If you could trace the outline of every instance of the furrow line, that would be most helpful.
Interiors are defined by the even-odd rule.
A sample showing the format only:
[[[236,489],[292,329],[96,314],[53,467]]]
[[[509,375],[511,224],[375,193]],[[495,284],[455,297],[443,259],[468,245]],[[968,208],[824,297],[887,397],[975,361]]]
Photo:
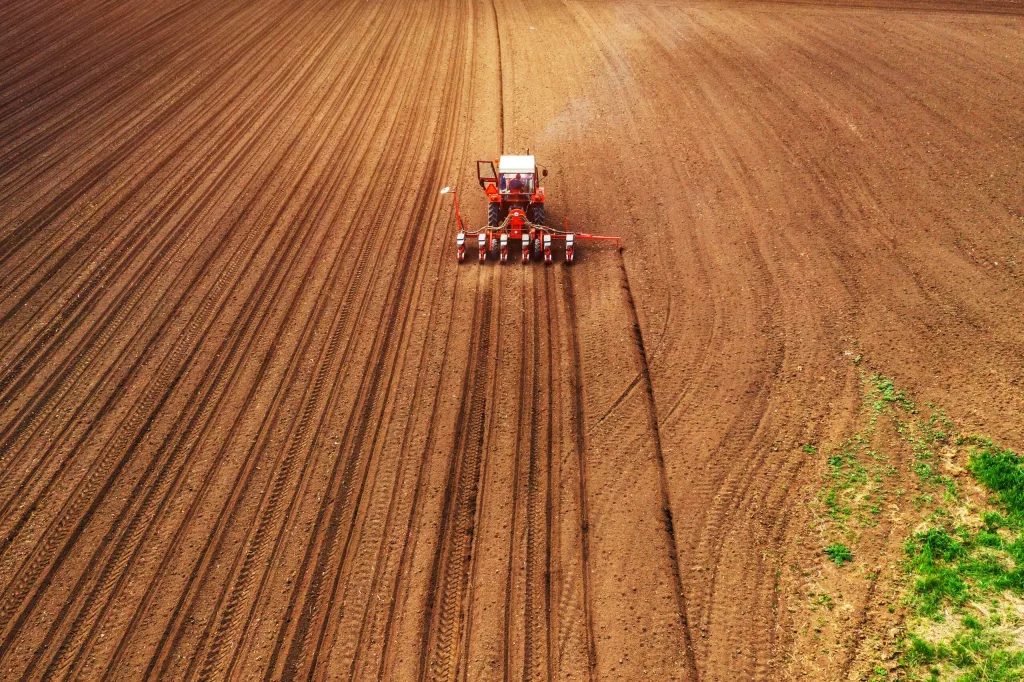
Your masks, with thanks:
[[[489,371],[492,336],[492,278],[480,268],[479,277],[488,277],[474,320],[473,328],[477,335],[474,340],[473,361],[467,368],[466,381],[458,423],[458,436],[451,457],[451,474],[444,504],[444,527],[432,570],[430,596],[424,619],[425,654],[421,662],[420,679],[435,682],[454,682],[458,671],[459,645],[471,562],[477,505],[477,494],[482,461],[484,456],[487,397],[492,379]]]
[[[248,82],[258,82],[256,77],[262,69],[245,68],[241,59],[223,59],[216,69],[195,76],[187,63],[179,66],[179,73],[170,76],[180,84],[174,92],[182,95],[175,101],[170,94],[151,104],[160,113],[147,122],[144,113],[115,128],[141,128],[126,145],[114,147],[118,162],[109,165],[108,172],[124,164],[151,140],[157,140],[152,156],[153,161],[111,190],[80,223],[92,225],[84,230],[55,231],[55,246],[43,240],[29,254],[22,254],[19,276],[4,282],[3,296],[11,300],[11,305],[0,319],[0,327],[5,326],[46,285],[52,292],[42,306],[48,305],[65,291],[74,288],[82,269],[99,261],[99,275],[106,271],[107,265],[99,255],[109,246],[116,246],[118,233],[104,234],[104,228],[116,229],[116,216],[128,208],[145,187],[153,186],[153,201],[166,206],[182,192],[177,187],[168,192],[164,186],[155,182],[159,175],[195,174],[195,169],[185,169],[192,159],[182,153],[203,137],[214,139],[214,122],[231,110],[245,90],[236,88],[226,101],[213,108],[201,106],[200,102],[218,80],[229,76],[235,71]],[[45,206],[40,209],[46,219],[32,223],[40,214],[23,221],[22,216],[33,210],[32,206],[13,218],[10,223],[21,228],[29,222],[28,233],[22,235],[24,241],[45,234],[44,226],[60,223],[55,220],[76,202],[76,197],[55,211],[47,214]],[[257,39],[246,41],[228,41],[221,50],[226,54],[239,44],[236,54],[248,51],[250,58],[260,63],[282,46],[270,41],[260,41],[259,36],[271,35],[266,31],[257,31]],[[58,178],[55,187],[96,180],[79,194],[79,198],[100,181],[88,175],[74,180]],[[62,279],[58,276],[73,258],[81,262],[80,270],[72,270]],[[158,135],[168,129],[182,128],[190,132],[183,137],[176,134]],[[83,166],[93,163],[92,156],[79,149]],[[299,27],[297,15],[280,27]],[[19,338],[21,334],[11,334],[4,346]],[[107,118],[99,117],[106,128],[111,127]],[[237,27],[244,34],[250,26]],[[13,232],[0,241],[15,238]],[[104,151],[111,145],[105,144],[98,148]],[[92,249],[85,249],[91,243],[95,245]],[[34,276],[35,284],[27,284]],[[258,26],[255,18],[251,27]]]
[[[186,528],[198,510],[197,504],[205,495],[211,484],[213,468],[223,459],[225,446],[234,440],[235,434],[235,427],[230,431],[217,455],[215,465],[204,479],[201,490],[188,510],[185,517],[179,525],[157,570],[153,579],[153,584],[169,569],[171,560],[175,555],[177,549],[184,540]],[[260,385],[270,359],[269,355],[265,360],[256,379],[243,404],[240,413],[245,413],[257,398],[257,389]],[[127,631],[131,632],[136,628],[143,614],[148,610],[152,592],[147,590],[146,597],[136,610]],[[124,640],[118,648],[113,661],[107,670],[107,677],[115,669],[118,662],[125,653]],[[189,584],[195,584],[200,578],[205,559],[197,563],[189,580]],[[282,391],[288,382],[287,378],[279,387],[268,413],[273,413],[283,394]],[[186,597],[191,591],[191,587],[182,596],[171,618],[172,622],[177,618]],[[293,355],[292,365],[288,373],[293,373],[295,369],[295,364],[306,351],[308,344]],[[284,324],[277,331],[271,347],[276,347],[286,329]],[[243,472],[249,470],[252,457],[256,454],[256,450],[250,448],[250,457],[242,466]],[[210,545],[214,536],[218,534],[216,530],[209,535],[211,539],[203,550],[201,555],[206,556],[210,551]],[[221,524],[225,522],[225,515],[231,511],[229,506],[221,512],[221,518],[216,527],[220,528]],[[354,123],[361,125],[366,121],[365,115],[357,117]],[[261,432],[265,432],[269,428],[265,422],[261,427]],[[285,318],[292,317],[291,307],[286,313]],[[341,137],[342,141],[349,139],[347,135]],[[341,172],[338,177],[342,177],[345,172]],[[166,635],[161,641],[166,641]],[[348,167],[346,162],[343,169]],[[319,252],[320,246],[315,250]],[[281,279],[282,284],[286,279]],[[259,310],[258,306],[253,310]]]
[[[164,107],[146,123],[134,127],[134,132],[94,165],[87,174],[70,182],[48,204],[27,219],[15,215],[10,223],[18,226],[16,230],[0,238],[0,266],[6,263],[19,247],[99,184],[100,180],[134,154],[144,141],[177,117],[204,94],[212,91],[214,86],[228,73],[246,62],[241,58],[255,46],[275,44],[269,39],[282,29],[278,23],[264,19],[261,29],[226,43],[223,49],[224,56],[216,68],[200,75],[188,89],[186,95]],[[80,236],[68,253],[74,253],[103,225],[100,221],[84,236]],[[155,177],[156,171],[152,170],[134,182],[136,187],[143,186]],[[57,268],[50,269],[44,281],[53,275]]]
[[[251,592],[257,558],[263,554],[272,527],[276,525],[278,529],[270,549],[271,555],[275,554],[282,540],[285,524],[278,521],[278,509],[282,501],[285,483],[291,478],[291,472],[300,455],[306,454],[321,432],[323,416],[330,411],[324,409],[322,396],[327,386],[327,378],[336,374],[335,360],[343,334],[353,332],[349,327],[353,299],[362,286],[369,252],[365,245],[375,243],[380,236],[383,220],[377,219],[375,229],[367,231],[363,249],[349,283],[346,301],[340,308],[324,352],[317,362],[319,370],[303,403],[299,418],[289,439],[290,443],[283,458],[275,464],[275,477],[270,492],[261,503],[259,522],[251,533],[233,581],[227,585],[216,610],[221,615],[199,675],[202,680],[218,675],[225,643],[233,638],[232,633],[250,622],[256,603],[255,599],[243,624],[238,622],[241,601]],[[293,494],[284,512],[285,519],[291,517],[296,501]],[[306,456],[299,477],[300,481],[304,480],[310,461]],[[260,577],[258,588],[261,593],[266,576],[266,570]],[[315,414],[320,414],[313,434],[310,430]],[[340,262],[337,258],[329,279],[333,279]],[[371,272],[376,272],[379,265],[379,251]],[[404,35],[405,31],[395,31],[393,36]],[[233,661],[238,653],[237,648],[232,656]]]
[[[569,333],[572,362],[572,375],[571,380],[574,412],[572,420],[575,450],[578,458],[579,484],[578,497],[579,523],[582,567],[581,572],[584,617],[586,624],[588,663],[588,678],[593,680],[596,669],[596,634],[594,624],[594,610],[592,590],[590,583],[590,550],[589,527],[590,522],[585,411],[581,354],[573,280],[571,274],[565,278],[563,290],[565,303],[568,314],[567,326]]]
[[[219,251],[221,246],[226,243],[230,233],[224,233],[218,246],[207,256],[206,263],[198,269],[198,273],[192,284],[185,288],[186,293],[191,290],[202,274],[210,269],[210,265]],[[224,171],[224,177],[228,177],[232,170],[245,158],[236,151],[236,157],[231,161],[231,165]],[[242,214],[243,218],[255,205],[255,200],[262,193],[256,193],[251,197],[247,206],[243,209]],[[20,527],[20,523],[31,514],[36,505],[33,502],[26,511],[22,514],[21,519],[16,527]],[[279,103],[277,110],[282,112],[287,104],[287,98],[283,98]],[[173,307],[160,329],[166,327],[167,323],[175,313]],[[247,148],[251,148],[258,140],[255,136],[250,139],[246,145]],[[5,449],[1,452],[5,454],[9,454],[9,441],[4,444]],[[158,333],[152,337],[151,344],[159,339],[162,335]],[[18,489],[24,491],[25,484],[22,482],[18,484]],[[282,75],[278,82],[282,83],[286,81],[286,75]],[[196,211],[200,210],[205,207],[205,200],[196,209]],[[43,465],[43,457],[36,465],[37,469]],[[255,234],[255,225],[250,228],[250,234]],[[101,381],[94,386],[94,391],[102,383]],[[15,498],[11,497],[6,504],[10,504]],[[144,350],[141,357],[145,357],[148,351]],[[12,537],[12,533],[7,533],[8,540]],[[244,253],[241,250],[237,250],[236,255]],[[74,423],[74,420],[69,420],[68,424]],[[24,497],[23,491],[18,497]],[[249,239],[242,240],[243,244]],[[48,483],[46,490],[51,486]],[[267,181],[273,176],[269,175]],[[116,364],[120,364],[120,359]],[[214,194],[211,190],[210,194]],[[54,479],[50,479],[52,483]]]
[[[208,295],[182,332],[170,353],[161,363],[156,376],[148,385],[140,401],[135,404],[84,479],[77,485],[41,540],[29,555],[16,577],[4,590],[0,604],[0,622],[9,623],[0,652],[7,649],[14,634],[20,627],[41,591],[52,577],[55,569],[67,555],[73,541],[109,489],[112,482],[123,468],[129,455],[151,426],[156,414],[167,400],[171,390],[178,382],[197,351],[196,338],[202,336],[218,299],[222,310],[228,296]],[[216,280],[213,292],[233,281],[244,257],[248,254],[250,261],[254,255],[244,249],[238,249]],[[33,585],[38,588],[26,605],[24,600]],[[41,584],[36,581],[47,568]],[[20,609],[20,615],[12,622],[12,616]]]
[[[695,659],[688,619],[686,594],[683,588],[670,501],[668,494],[668,483],[660,436],[658,417],[648,363],[641,328],[624,261],[619,253],[619,261],[622,284],[633,329],[635,347],[640,364],[647,398],[649,425],[654,440],[656,459],[659,472],[659,485],[672,574],[679,618],[683,630],[686,661],[694,680],[699,680],[699,673]]]
[[[210,535],[210,539],[202,552],[202,559],[196,566],[189,580],[189,587],[179,600],[170,624],[168,633],[160,639],[164,642],[177,642],[183,634],[176,622],[180,623],[183,605],[189,596],[193,599],[199,585],[205,581],[205,567],[209,565],[209,557],[216,553],[219,542],[215,545],[211,544],[217,538],[222,538],[226,525],[235,515],[234,503],[229,502],[222,510],[215,529]],[[252,463],[258,452],[255,448],[251,448],[244,467],[243,476],[236,488],[236,492],[247,489],[252,471]],[[284,384],[280,385],[277,396],[274,400],[274,405],[278,405],[288,380]],[[299,353],[293,356],[294,362],[306,352],[301,348]],[[265,434],[269,424],[265,421],[260,431]],[[303,223],[317,223],[319,220],[304,220]],[[177,536],[172,545],[177,544],[180,540]],[[308,269],[307,274],[303,276],[303,280],[308,279]],[[170,650],[174,649],[175,645],[171,643]],[[275,413],[275,409],[270,410],[271,414]],[[153,662],[150,668],[157,664]],[[336,178],[341,178],[340,173]],[[157,658],[163,656],[158,654]],[[162,566],[160,572],[164,570]]]
[[[432,107],[425,101],[419,120],[423,129],[415,137],[432,140],[424,157],[430,159],[412,211],[413,216],[427,216],[426,225],[434,226],[431,208],[438,204],[436,189],[442,170],[450,160],[450,150],[454,142],[451,132],[455,125],[458,98],[461,93],[462,71],[455,80],[447,76],[452,68],[459,69],[464,52],[465,26],[459,12],[445,12],[443,22],[427,19],[445,41],[440,47],[441,51],[451,50],[454,58],[440,60],[440,67],[433,70],[430,80],[425,80],[427,92],[434,92],[442,81],[438,121],[433,135],[429,135],[429,117]],[[379,552],[365,551],[364,546],[372,550],[375,543],[381,544],[387,526],[379,524],[379,520],[392,517],[396,490],[392,488],[391,493],[384,498],[388,508],[380,514],[374,513],[372,493],[362,518],[370,520],[370,540],[366,538],[366,528],[361,529],[357,537],[347,536],[339,557],[341,563],[335,574],[314,658],[327,646],[344,660],[351,660],[350,668],[355,665],[357,642],[361,639],[366,615],[353,635],[337,641],[337,619],[332,619],[340,588],[343,592],[340,608],[344,609],[346,595],[361,589],[366,582],[375,583],[380,569]],[[413,281],[422,284],[421,276],[428,258],[433,230],[420,230],[424,221],[416,220],[410,233],[401,243],[408,245],[398,266],[404,282],[406,272],[413,271]],[[399,369],[400,353],[396,352],[384,392],[383,405],[394,402],[392,386]],[[413,297],[409,297],[402,305],[402,320],[399,332],[399,348],[406,348],[406,334]],[[382,411],[366,453],[372,458],[377,449],[379,435],[390,427],[384,423]],[[353,514],[353,523],[362,504],[363,492],[366,485],[365,473]],[[395,457],[386,457],[387,467],[396,462]],[[448,28],[449,21],[456,23],[454,27]],[[383,454],[378,454],[378,465]]]
[[[222,362],[217,376],[220,377],[225,370],[229,365],[229,361],[236,356],[236,351],[242,337],[240,336],[228,336],[225,342],[233,340],[233,345],[231,349],[227,351],[223,351],[217,354],[217,357],[221,357],[226,358]],[[191,425],[185,431],[180,440],[183,441],[191,434],[197,423],[205,429],[206,425],[205,423],[206,419],[202,418],[197,421],[194,417]],[[207,405],[211,397],[218,394],[217,386],[220,379],[218,378],[213,384],[214,388],[207,392],[200,402],[201,405]],[[137,524],[138,514],[133,520],[130,528],[135,529],[132,533],[128,533],[127,535],[137,539],[137,535],[143,532],[142,527]],[[267,293],[263,293],[255,304],[250,306],[250,320],[253,313],[261,310],[262,303]],[[148,508],[152,503],[151,494],[155,491],[158,486],[153,486],[147,493],[147,498],[141,509]],[[87,607],[94,607],[98,602],[95,598],[96,596],[95,591],[102,589],[97,586],[94,590],[94,595],[87,602]],[[114,556],[121,556],[124,560],[123,553],[128,545],[123,544],[119,544],[119,551],[115,551]],[[184,447],[185,452],[189,453],[189,458],[193,454],[189,446]],[[107,585],[107,580],[101,579],[96,585]],[[108,574],[110,567],[110,562],[104,568],[104,574]],[[118,574],[117,582],[121,583],[124,574]],[[180,445],[175,447],[175,456],[182,448]],[[71,629],[72,634],[78,632],[79,628],[75,627]],[[223,396],[223,394],[217,398],[218,405]],[[247,343],[249,347],[252,343],[252,336]],[[130,560],[134,561],[136,549]],[[176,476],[180,476],[182,469],[179,469]],[[287,278],[282,278],[281,282],[285,282]],[[169,465],[165,464],[164,472]],[[210,410],[206,410],[205,414],[209,414]],[[249,325],[243,325],[243,330]],[[162,507],[166,500],[160,503]],[[263,325],[262,319],[259,326]],[[264,317],[266,317],[266,311],[264,311]],[[198,395],[194,396],[198,400]],[[103,610],[107,608],[104,605]],[[84,617],[80,616],[80,620]],[[127,536],[122,536],[122,539]]]
[[[31,92],[32,105],[19,107],[5,118],[0,114],[0,125],[10,130],[12,143],[4,149],[2,193],[0,199],[4,201],[56,168],[63,169],[64,177],[86,166],[93,150],[104,150],[127,127],[159,110],[161,100],[182,89],[183,77],[195,71],[193,57],[206,54],[205,59],[215,65],[221,56],[230,54],[231,42],[226,39],[263,24],[273,24],[274,4],[254,9],[244,4],[228,4],[187,17],[188,23],[172,23],[185,8],[156,19],[134,32],[122,32],[102,46],[107,50],[90,49],[77,60],[64,53],[61,59],[70,61],[74,68],[90,68],[78,77],[68,70],[61,70],[61,79],[47,78],[42,83],[53,88],[49,93]],[[87,146],[78,148],[83,161],[69,164],[65,158],[49,153],[61,137],[73,129],[75,133],[75,145],[87,140]],[[160,87],[166,83],[177,84],[140,108],[132,96],[143,86]],[[181,42],[180,36],[188,35],[201,26],[214,26],[214,31],[204,33],[202,40]],[[45,60],[38,70],[45,77],[55,66]],[[151,53],[151,59],[139,60],[139,51]],[[210,46],[220,46],[220,53],[207,54]],[[116,77],[125,67],[134,68],[122,77]],[[109,126],[109,120],[122,121],[119,126]],[[177,57],[172,62],[160,49]],[[17,131],[32,131],[27,135],[13,135]],[[18,95],[11,95],[11,102],[19,102]],[[69,102],[74,102],[73,111],[67,111]],[[4,130],[0,127],[0,140],[4,139]],[[236,21],[249,20],[237,26]],[[89,98],[79,102],[80,96]]]
[[[284,661],[280,662],[283,644],[291,629],[283,629],[279,634],[267,673],[271,675],[282,664],[284,676],[301,675],[298,670],[307,666],[314,670],[329,627],[329,616],[337,590],[342,568],[328,570],[336,554],[343,562],[353,538],[353,521],[360,506],[370,463],[360,464],[360,455],[365,450],[372,455],[381,425],[378,418],[368,449],[363,446],[372,420],[371,413],[379,402],[380,386],[385,363],[389,359],[397,314],[391,313],[383,330],[377,333],[377,342],[370,355],[377,357],[371,372],[367,374],[357,395],[362,408],[352,414],[344,430],[342,453],[350,453],[339,458],[332,472],[328,490],[335,491],[328,494],[314,524],[313,540],[308,544],[306,553],[285,621],[292,622],[292,610],[302,604]],[[396,269],[400,280],[391,288],[395,293],[387,304],[390,308],[403,305],[400,334],[404,334],[409,308],[400,296],[405,288],[403,283],[411,270],[410,261],[415,252],[424,255],[417,238],[401,240],[403,250]],[[436,158],[431,171],[419,192],[416,205],[421,205],[429,198],[434,200],[433,184],[436,180]],[[321,601],[324,580],[331,574],[335,575],[326,607]],[[304,663],[308,639],[315,630],[319,631],[311,659]],[[345,528],[343,541],[336,540],[336,534],[323,538],[326,528]],[[385,393],[390,392],[393,370],[387,373],[388,381],[384,388]],[[352,485],[361,465],[364,469],[357,486]],[[430,90],[430,81],[421,81],[421,87]],[[311,559],[315,553],[318,557],[314,568]],[[387,188],[395,184],[389,178]],[[330,522],[324,525],[329,513]]]
[[[151,213],[139,221],[140,225],[153,224],[155,234],[159,234],[158,227],[198,190],[201,194],[179,224],[180,236],[177,229],[165,232],[152,255],[144,262],[136,276],[115,298],[57,370],[19,411],[17,418],[0,432],[0,465],[24,444],[19,441],[22,435],[28,437],[43,424],[58,402],[77,382],[141,298],[154,284],[158,271],[155,266],[167,262],[201,223],[202,214],[216,195],[221,182],[230,179],[260,141],[260,135],[271,126],[273,116],[267,117],[256,127],[251,127],[260,112],[252,110],[250,115],[230,126],[235,132],[217,145],[195,179],[178,192],[173,204],[159,214]],[[49,329],[43,337],[54,348],[77,328],[79,319],[95,316],[88,292],[98,298],[134,260],[135,251],[125,254],[114,274],[99,273],[85,288],[87,299],[73,310],[63,313],[61,317],[73,313],[63,329]],[[13,382],[8,391],[21,391],[25,382],[37,375],[44,365],[52,365],[52,357],[41,353],[42,346],[37,346],[37,361],[24,370],[20,379]],[[0,387],[11,382],[22,363],[31,360],[31,354],[18,360],[9,372],[0,377]],[[229,163],[217,173],[212,184],[207,177],[208,170],[230,157]],[[195,251],[180,270],[186,273],[193,259],[200,258],[201,251]],[[282,98],[275,107],[279,112],[287,104],[287,98]],[[133,249],[141,250],[146,241],[140,237]],[[0,487],[9,471],[6,467],[0,474]],[[247,137],[242,147],[232,152],[237,143]],[[282,73],[277,82],[283,82],[290,74]],[[16,487],[23,492],[25,483],[21,480]],[[114,365],[121,365],[120,355]],[[0,404],[5,401],[0,393]]]

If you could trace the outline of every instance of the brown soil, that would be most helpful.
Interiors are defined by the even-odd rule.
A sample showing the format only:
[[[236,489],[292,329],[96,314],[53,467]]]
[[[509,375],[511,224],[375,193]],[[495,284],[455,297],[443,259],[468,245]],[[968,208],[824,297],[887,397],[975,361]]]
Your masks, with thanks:
[[[787,566],[814,554],[799,542],[823,464],[799,445],[839,438],[855,427],[860,386],[844,350],[862,353],[924,399],[940,401],[954,417],[1014,447],[1024,447],[1024,197],[1024,24],[1022,3],[907,0],[837,3],[404,0],[390,1],[6,0],[0,25],[0,678],[37,679],[741,680],[845,677],[859,645],[820,657],[798,623],[803,584]],[[472,161],[528,148],[548,167],[549,219],[624,238],[625,251],[584,243],[573,266],[455,263],[452,201],[437,190],[452,183],[474,225],[485,212]]]

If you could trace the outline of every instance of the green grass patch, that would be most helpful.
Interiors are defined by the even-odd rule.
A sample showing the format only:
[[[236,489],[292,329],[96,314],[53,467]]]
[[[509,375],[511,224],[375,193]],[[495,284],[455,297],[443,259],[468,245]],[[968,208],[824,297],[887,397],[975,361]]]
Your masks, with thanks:
[[[834,543],[823,550],[826,555],[838,566],[842,567],[844,563],[853,561],[853,553],[845,544],[839,543]]]
[[[944,507],[937,511],[926,528],[915,533],[905,542],[906,569],[911,581],[907,599],[912,615],[900,660],[908,679],[972,681],[977,680],[1024,680],[1024,655],[1019,638],[1021,615],[1018,599],[1024,595],[1024,464],[1017,454],[980,437],[959,437],[952,441],[952,425],[944,415],[929,421],[930,433],[923,431],[922,448],[930,441],[944,441],[966,450],[969,471],[989,494],[989,509],[975,510],[958,499],[955,489],[939,476],[934,477],[948,488],[946,501],[956,514]]]
[[[888,607],[891,614],[900,606],[905,616],[905,633],[895,643],[897,667],[873,665],[861,674],[868,680],[908,680],[954,682],[1024,680],[1024,457],[983,437],[960,435],[954,422],[933,404],[921,409],[890,377],[862,370],[863,400],[862,429],[834,449],[803,445],[806,454],[822,454],[826,466],[818,519],[826,557],[838,566],[857,563],[858,543],[888,508],[912,523],[924,519],[904,542],[902,598]],[[961,490],[953,473],[963,481],[965,470],[976,480]],[[826,605],[820,598],[811,603],[815,609]]]
[[[874,373],[870,378],[876,397],[872,404],[873,409],[877,412],[883,412],[887,406],[895,406],[909,413],[916,413],[916,406],[905,394],[902,390],[896,388],[892,379]]]
[[[1012,451],[1000,448],[988,440],[976,437],[959,439],[961,443],[969,444],[972,450],[969,467],[974,476],[989,490],[995,495],[995,502],[1004,508],[1010,518],[1018,522],[1024,520],[1024,466],[1020,457]]]
[[[827,479],[819,498],[825,516],[842,539],[856,543],[859,532],[866,528],[876,526],[885,506],[895,492],[888,483],[898,473],[889,456],[878,444],[879,431],[891,424],[895,434],[914,449],[913,469],[921,480],[927,483],[926,491],[917,498],[917,505],[934,507],[934,502],[956,492],[952,481],[938,474],[935,449],[946,443],[951,427],[944,415],[936,413],[927,420],[919,420],[917,406],[891,379],[878,374],[863,373],[864,403],[869,417],[866,424],[859,432],[836,447],[825,451],[827,466]],[[807,454],[816,454],[820,451],[810,443],[801,447]]]
[[[964,616],[956,633],[948,638],[937,641],[929,641],[912,634],[904,641],[904,650],[901,656],[901,664],[910,675],[909,679],[934,681],[951,680],[958,682],[1020,682],[1024,673],[1024,651],[1017,650],[1014,636],[1003,629],[1001,619],[989,619],[988,623],[971,616]]]

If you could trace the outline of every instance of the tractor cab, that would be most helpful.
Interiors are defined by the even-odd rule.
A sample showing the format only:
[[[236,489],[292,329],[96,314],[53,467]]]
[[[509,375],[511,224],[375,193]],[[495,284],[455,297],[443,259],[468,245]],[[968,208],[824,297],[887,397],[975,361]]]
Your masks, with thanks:
[[[497,161],[497,170],[493,161],[478,161],[478,180],[480,184],[489,194],[493,191],[504,197],[511,194],[534,195],[537,191],[537,167],[533,155],[502,155]],[[488,186],[495,188],[488,191]]]
[[[493,161],[477,161],[478,181],[488,198],[488,227],[497,227],[507,223],[513,238],[520,238],[523,229],[529,230],[528,225],[540,226],[545,224],[544,188],[540,186],[540,176],[547,176],[547,169],[539,172],[533,155],[503,155]]]
[[[498,172],[500,177],[499,188],[500,193],[533,194],[535,187],[536,167],[533,156],[502,156],[499,160]]]
[[[534,157],[501,157],[498,161],[498,174],[499,178],[498,189],[503,194],[529,195],[534,194],[535,186],[537,182],[537,165],[534,161]]]

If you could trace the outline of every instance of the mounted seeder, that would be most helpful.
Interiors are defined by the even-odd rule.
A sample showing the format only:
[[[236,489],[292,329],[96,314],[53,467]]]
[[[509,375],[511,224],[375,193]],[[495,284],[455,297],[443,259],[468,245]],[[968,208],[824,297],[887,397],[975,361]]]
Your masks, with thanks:
[[[478,182],[488,197],[488,225],[478,230],[467,230],[459,209],[457,192],[454,197],[458,229],[457,238],[457,258],[460,263],[465,259],[467,239],[477,242],[479,262],[484,262],[489,254],[503,263],[507,261],[510,243],[521,243],[521,261],[526,264],[530,259],[543,257],[545,263],[552,263],[552,246],[555,241],[563,241],[566,263],[572,263],[577,240],[602,240],[613,241],[621,248],[618,237],[570,232],[567,218],[564,231],[547,226],[544,202],[545,196],[544,188],[539,186],[537,166],[533,155],[505,155],[494,161],[477,161]],[[547,177],[547,169],[543,169],[542,176]],[[441,193],[452,191],[447,186]]]

